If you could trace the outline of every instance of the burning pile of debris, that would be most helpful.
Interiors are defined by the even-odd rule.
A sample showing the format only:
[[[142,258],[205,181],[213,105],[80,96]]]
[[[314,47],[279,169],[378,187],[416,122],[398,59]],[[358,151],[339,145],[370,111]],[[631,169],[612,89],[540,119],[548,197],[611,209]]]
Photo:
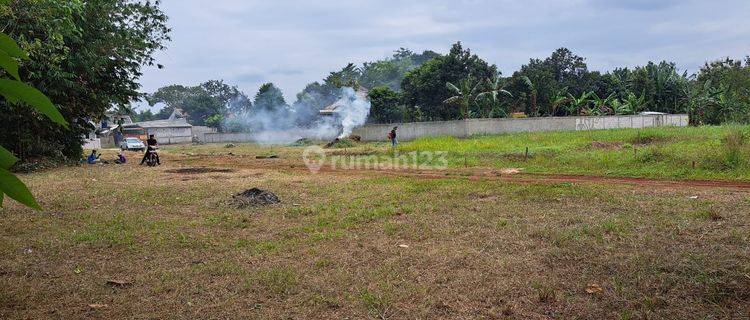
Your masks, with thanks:
[[[356,143],[360,142],[361,141],[361,137],[356,135],[351,135],[347,137],[342,139],[343,138],[336,138],[325,145],[324,148],[347,148],[356,147]]]

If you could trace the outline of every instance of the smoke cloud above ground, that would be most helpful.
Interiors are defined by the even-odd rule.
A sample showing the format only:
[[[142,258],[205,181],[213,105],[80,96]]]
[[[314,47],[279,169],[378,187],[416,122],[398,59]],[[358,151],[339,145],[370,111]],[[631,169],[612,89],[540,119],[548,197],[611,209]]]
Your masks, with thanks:
[[[267,144],[287,144],[303,138],[315,140],[331,140],[335,138],[343,138],[349,136],[356,127],[364,125],[369,114],[371,105],[364,92],[358,92],[349,87],[341,88],[340,97],[332,106],[330,115],[321,115],[317,112],[304,112],[312,107],[302,104],[296,104],[292,107],[285,105],[276,106],[269,108],[258,109],[254,108],[248,113],[231,118],[225,121],[225,127],[232,131],[238,131],[250,133],[255,142]]]

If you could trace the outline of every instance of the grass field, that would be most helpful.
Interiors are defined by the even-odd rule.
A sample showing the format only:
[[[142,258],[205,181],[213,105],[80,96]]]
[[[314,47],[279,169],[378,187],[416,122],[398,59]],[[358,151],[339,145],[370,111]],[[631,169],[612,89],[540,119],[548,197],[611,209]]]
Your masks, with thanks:
[[[164,166],[153,168],[137,166],[134,152],[128,165],[69,166],[22,176],[46,210],[38,213],[7,200],[0,214],[0,318],[284,318],[468,319],[647,318],[693,319],[750,318],[750,188],[676,186],[601,182],[584,183],[542,180],[501,180],[491,176],[452,174],[423,176],[375,171],[333,170],[311,175],[300,161],[301,147],[274,147],[239,144],[228,149],[223,145],[173,146],[163,148]],[[747,180],[746,145],[739,142],[739,162],[728,151],[732,136],[748,127],[707,127],[634,131],[626,130],[577,133],[518,134],[460,140],[436,137],[402,144],[401,151],[448,151],[449,168],[440,172],[461,172],[463,167],[522,168],[529,172],[702,179]],[[256,186],[278,194],[281,204],[240,209],[230,203],[231,195]],[[369,143],[335,153],[380,156],[389,154],[385,144]],[[525,161],[517,155],[528,145],[531,156]],[[644,161],[646,150],[655,150],[653,160]],[[277,159],[255,159],[259,155],[278,155]],[[174,171],[181,168],[204,168],[200,170]],[[113,158],[115,151],[107,151],[104,157]]]

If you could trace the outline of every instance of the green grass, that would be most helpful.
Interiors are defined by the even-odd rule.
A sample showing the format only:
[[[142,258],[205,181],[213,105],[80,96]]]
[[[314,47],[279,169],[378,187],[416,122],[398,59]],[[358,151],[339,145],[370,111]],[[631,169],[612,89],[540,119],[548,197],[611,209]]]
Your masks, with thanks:
[[[738,135],[748,136],[750,126],[699,127],[628,129],[568,132],[543,132],[477,136],[466,139],[447,137],[430,137],[404,143],[398,148],[401,153],[447,151],[448,167],[506,167],[523,168],[525,172],[544,173],[560,173],[615,176],[686,179],[707,179],[750,180],[750,144]]]
[[[741,189],[681,188],[595,183],[526,183],[492,179],[473,180],[458,176],[383,175],[357,171],[311,173],[294,168],[301,148],[236,145],[230,157],[223,145],[165,147],[163,167],[150,168],[131,163],[121,166],[73,166],[20,175],[46,210],[38,213],[9,200],[0,211],[0,271],[0,319],[61,317],[142,318],[353,318],[426,319],[441,318],[543,318],[553,314],[559,318],[609,319],[620,316],[636,318],[742,318],[750,299],[750,239],[750,192]],[[712,135],[719,138],[733,131],[722,128],[686,128],[694,137],[679,131],[673,142],[667,132],[617,137],[631,146],[648,142],[665,150],[673,143],[693,143],[707,130],[723,130]],[[237,210],[227,202],[231,195],[255,186],[278,194],[281,204]],[[450,141],[459,148],[470,140],[501,145],[506,137],[531,137],[523,134]],[[174,169],[189,166],[234,169],[230,172],[175,173]],[[649,165],[671,155],[663,150],[640,161]],[[254,155],[271,150],[280,154],[280,159],[256,159]],[[386,150],[385,144],[369,143],[357,147],[366,150]],[[133,283],[123,288],[106,284],[109,278]],[[592,283],[602,286],[602,293],[590,294],[584,290]],[[587,148],[591,145],[583,139],[567,149]],[[89,309],[91,303],[108,304],[105,308]]]

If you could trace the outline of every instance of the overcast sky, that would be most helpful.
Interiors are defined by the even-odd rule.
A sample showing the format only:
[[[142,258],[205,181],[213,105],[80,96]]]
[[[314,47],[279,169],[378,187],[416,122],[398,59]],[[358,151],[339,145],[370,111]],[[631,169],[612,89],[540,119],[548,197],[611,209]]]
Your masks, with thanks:
[[[511,74],[532,57],[544,58],[558,47],[567,47],[577,54],[586,57],[590,69],[607,71],[615,67],[641,65],[650,60],[668,60],[676,62],[680,68],[695,72],[705,61],[728,57],[740,58],[750,53],[750,0],[532,0],[510,1],[460,0],[440,1],[392,0],[302,1],[280,0],[162,0],[162,8],[170,18],[169,24],[174,30],[167,50],[158,54],[159,63],[164,64],[164,69],[146,69],[141,82],[146,93],[168,84],[194,85],[209,79],[224,79],[252,96],[263,82],[273,82],[283,90],[290,104],[306,83],[319,80],[350,62],[359,63],[388,57],[396,48],[405,47],[419,52],[428,49],[444,53],[458,40],[490,63],[495,63],[505,75]]]

